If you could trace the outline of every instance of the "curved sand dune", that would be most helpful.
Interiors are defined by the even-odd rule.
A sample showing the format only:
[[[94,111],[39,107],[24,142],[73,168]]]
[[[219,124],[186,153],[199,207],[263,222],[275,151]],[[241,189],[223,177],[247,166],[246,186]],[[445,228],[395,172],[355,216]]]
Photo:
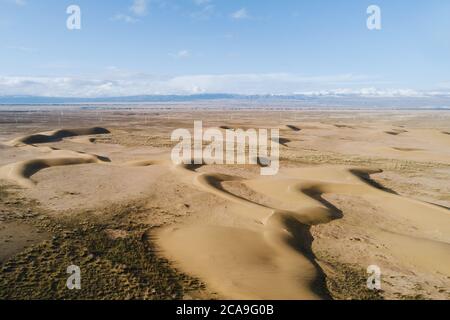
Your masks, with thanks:
[[[391,135],[395,136],[400,135],[406,133],[408,133],[408,131],[403,129],[392,129],[394,130],[385,131],[385,133]]]
[[[130,161],[125,163],[126,166],[139,167],[144,167],[156,165],[167,165],[172,162],[169,161],[171,160],[154,159],[150,159],[152,160],[140,160]]]
[[[45,152],[49,155],[44,158],[38,158],[9,164],[0,168],[0,177],[15,182],[24,187],[31,187],[35,186],[35,182],[30,177],[42,169],[57,166],[62,166],[93,163],[98,163],[111,162],[108,158],[103,157],[93,154],[88,154],[76,151],[62,150],[54,147],[40,146],[33,146]],[[56,130],[22,137],[10,141],[7,145],[15,147],[29,147],[35,144],[54,142],[59,141],[65,138],[72,137],[110,133],[107,129],[97,127],[92,128],[85,128]]]
[[[302,130],[297,126],[293,125],[292,125],[287,125],[285,126],[293,131],[298,132]]]
[[[51,167],[83,164],[92,163],[101,163],[105,162],[95,155],[83,154],[67,151],[60,151],[56,153],[61,157],[53,156],[55,157],[28,160],[10,164],[0,168],[0,177],[13,181],[24,187],[34,187],[35,183],[31,178],[34,174],[43,169]]]
[[[363,196],[381,206],[386,215],[397,216],[421,226],[421,231],[429,236],[428,238],[416,238],[381,229],[378,234],[381,240],[394,243],[391,248],[392,254],[408,261],[415,261],[430,268],[430,260],[438,258],[443,261],[450,261],[450,244],[441,238],[450,235],[449,211],[437,206],[402,197],[377,188],[366,181],[368,175],[379,171],[356,168],[330,167],[302,169],[288,169],[282,177],[273,177],[250,180],[219,174],[198,174],[194,176],[194,184],[202,189],[235,204],[234,212],[250,219],[248,225],[243,227],[231,227],[207,225],[190,225],[166,229],[160,233],[160,242],[165,252],[185,270],[205,280],[209,285],[227,298],[250,299],[320,299],[329,297],[325,288],[323,274],[315,259],[311,246],[313,239],[310,232],[310,226],[325,223],[342,217],[342,212],[322,197],[323,194],[346,194]],[[290,208],[278,208],[261,204],[226,190],[224,183],[232,181],[241,182],[259,194],[276,200]],[[450,275],[449,264],[440,267],[438,271]],[[423,250],[414,250],[414,244]],[[395,238],[403,241],[391,241]]]
[[[95,140],[97,139],[89,137],[85,136],[76,136],[69,140],[72,142],[74,142],[84,144],[93,144],[97,141]]]
[[[380,171],[343,167],[320,167],[282,170],[279,175],[249,180],[225,174],[196,172],[202,165],[175,165],[167,158],[156,157],[152,159],[132,161],[121,165],[141,167],[160,165],[173,168],[180,178],[230,204],[226,214],[239,216],[242,222],[231,225],[216,225],[200,222],[167,228],[160,231],[158,240],[163,251],[185,271],[202,279],[213,289],[226,298],[251,299],[329,299],[322,271],[312,250],[313,237],[310,230],[312,226],[327,223],[343,217],[341,210],[325,199],[324,194],[357,195],[377,204],[386,217],[397,217],[408,221],[417,227],[418,235],[402,234],[387,230],[378,230],[377,237],[389,245],[389,250],[393,255],[422,268],[450,276],[450,210],[430,204],[406,198],[380,189],[369,182],[369,175]],[[32,175],[47,167],[88,163],[102,163],[106,160],[96,155],[48,148],[49,157],[17,162],[0,168],[0,175],[27,187],[33,186]],[[105,133],[95,129],[63,130],[15,139],[10,145],[17,146],[55,141],[78,134]],[[242,194],[229,188],[229,184],[242,184],[255,195]],[[436,268],[429,263],[436,260],[445,262]],[[205,215],[216,215],[212,207]]]
[[[379,171],[354,168],[328,167],[287,170],[286,176],[247,180],[229,175],[210,173],[199,173],[195,170],[203,165],[183,165],[174,166],[170,160],[155,158],[124,163],[128,166],[147,166],[160,165],[173,167],[185,181],[190,181],[199,188],[234,204],[236,213],[253,220],[257,224],[240,227],[233,227],[216,225],[188,225],[177,228],[169,228],[162,231],[159,236],[160,244],[168,256],[178,263],[182,269],[203,279],[213,288],[226,297],[248,299],[318,299],[329,298],[324,282],[323,272],[317,263],[311,248],[313,240],[309,229],[313,225],[325,223],[342,217],[342,212],[322,197],[323,194],[348,194],[364,196],[376,202],[382,202],[387,214],[396,215],[422,225],[424,229],[438,231],[429,233],[430,238],[399,242],[399,247],[392,246],[393,253],[426,264],[429,255],[439,253],[442,259],[450,259],[448,254],[442,258],[442,253],[446,253],[447,243],[431,239],[449,233],[448,210],[436,206],[405,198],[379,189],[367,182],[368,176]],[[290,205],[290,208],[279,208],[262,204],[227,190],[224,184],[231,182],[241,182],[256,192],[269,198],[273,198]],[[423,253],[404,249],[400,243],[416,243],[426,249],[425,258]],[[403,239],[410,239],[409,235],[400,235],[384,230],[379,233],[386,240],[395,237]],[[429,212],[425,219],[424,212]]]
[[[312,299],[328,298],[321,269],[315,261],[311,248],[312,239],[307,222],[311,222],[311,213],[315,216],[314,223],[338,217],[333,207],[305,208],[296,212],[285,211],[265,206],[231,193],[224,189],[221,183],[229,181],[242,181],[240,178],[217,174],[198,174],[193,182],[203,189],[238,205],[238,213],[260,221],[260,230],[254,231],[249,229],[212,226],[195,226],[166,231],[161,234],[162,246],[188,271],[200,276],[216,289],[227,297],[247,299]],[[199,250],[200,254],[195,254],[192,249]],[[290,182],[286,185],[286,192]],[[223,279],[225,273],[227,280]]]
[[[104,128],[98,127],[92,128],[87,128],[65,129],[52,131],[29,135],[15,139],[9,142],[8,145],[12,146],[16,146],[36,144],[44,143],[55,142],[59,141],[65,138],[72,137],[89,135],[106,134],[110,133],[110,131]]]

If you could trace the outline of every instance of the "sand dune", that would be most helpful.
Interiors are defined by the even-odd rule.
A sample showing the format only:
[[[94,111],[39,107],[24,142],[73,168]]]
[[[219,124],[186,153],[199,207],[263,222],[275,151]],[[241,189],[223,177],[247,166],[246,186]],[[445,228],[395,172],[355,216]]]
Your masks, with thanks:
[[[292,125],[287,125],[285,126],[293,131],[298,132],[302,130],[297,126],[293,125]]]
[[[24,187],[34,187],[35,183],[31,178],[34,174],[43,169],[56,166],[64,166],[81,164],[92,163],[101,163],[106,162],[94,155],[76,153],[65,151],[55,151],[52,157],[23,161],[7,165],[0,168],[0,177],[9,180],[13,181]]]
[[[376,188],[360,177],[377,171],[356,168],[331,167],[285,170],[283,178],[269,178],[244,181],[248,187],[269,198],[273,198],[291,207],[291,209],[271,207],[258,203],[227,191],[222,184],[229,181],[243,181],[240,178],[218,174],[199,174],[195,176],[194,183],[201,188],[237,205],[234,212],[257,221],[257,224],[249,222],[248,228],[236,228],[208,225],[182,226],[161,232],[161,244],[165,251],[187,271],[204,279],[227,298],[265,299],[300,299],[327,298],[322,272],[316,261],[311,248],[312,238],[309,228],[313,225],[329,222],[342,217],[342,212],[322,198],[322,194],[347,194],[363,196],[382,206],[386,215],[394,215],[410,220],[416,225],[420,225],[430,237],[408,241],[412,236],[396,234],[383,229],[379,234],[382,239],[390,243],[390,239],[402,237],[403,241],[396,241],[391,253],[408,260],[429,263],[433,258],[447,261],[450,257],[449,244],[442,239],[449,233],[449,211],[440,207],[405,198]],[[448,273],[448,264],[439,271]],[[412,250],[415,242],[422,250]]]
[[[83,136],[78,136],[71,138],[70,141],[78,143],[88,144],[92,144],[95,143],[96,139],[94,138]]]
[[[93,154],[88,154],[81,152],[66,150],[59,150],[58,148],[43,146],[33,146],[48,154],[45,158],[38,158],[9,164],[0,168],[0,177],[15,182],[24,187],[32,187],[36,185],[31,178],[34,174],[43,169],[56,166],[64,166],[91,163],[100,163],[109,162],[109,159]],[[26,147],[30,145],[59,141],[65,138],[87,135],[101,134],[110,133],[107,129],[97,127],[92,128],[84,128],[65,130],[58,130],[21,137],[10,141],[7,145],[15,147]]]
[[[87,128],[65,129],[52,131],[29,135],[15,139],[9,142],[8,145],[13,146],[27,145],[34,144],[46,143],[59,141],[65,138],[72,137],[90,135],[105,134],[110,133],[107,129],[99,127],[92,128]]]
[[[197,165],[174,165],[170,159],[170,152],[162,152],[152,157],[136,157],[137,160],[112,161],[108,158],[85,152],[58,149],[52,146],[39,146],[44,143],[57,142],[67,138],[75,137],[75,142],[91,143],[82,136],[108,133],[108,129],[93,128],[51,131],[15,139],[8,144],[18,148],[32,148],[42,152],[46,155],[8,164],[0,168],[0,177],[14,182],[25,187],[33,187],[37,184],[31,179],[38,171],[51,167],[92,163],[97,164],[109,163],[118,172],[123,172],[123,179],[127,179],[126,169],[149,171],[149,167],[166,174],[170,172],[176,179],[203,194],[207,194],[214,199],[213,204],[204,205],[198,218],[161,228],[157,234],[157,241],[164,255],[174,262],[179,269],[202,280],[221,297],[235,299],[329,299],[330,295],[325,282],[325,274],[320,263],[313,250],[314,240],[311,230],[316,226],[329,225],[345,218],[346,212],[327,198],[331,195],[343,195],[360,198],[374,206],[376,215],[391,221],[401,221],[414,228],[398,230],[395,226],[373,226],[373,237],[390,256],[428,272],[450,277],[450,211],[443,207],[405,197],[385,189],[371,180],[371,176],[382,171],[352,166],[325,165],[297,168],[282,168],[277,176],[244,178],[231,170],[226,174],[204,162]],[[345,125],[318,125],[302,126],[301,131],[323,130],[358,131],[357,127]],[[376,131],[375,136],[394,135],[393,140],[401,139],[409,134],[406,130],[394,129],[390,131]],[[383,147],[385,151],[409,154],[416,154],[420,150],[407,146]],[[222,218],[214,219],[219,213],[214,206],[214,202],[220,202]],[[288,125],[291,136],[300,130],[300,126]],[[283,138],[279,142],[288,149],[289,138]],[[330,134],[326,132],[320,138],[327,139]],[[447,143],[446,137],[441,134],[442,143]],[[442,261],[439,266],[434,266],[433,261]],[[229,130],[228,125],[220,128]],[[88,149],[94,146],[83,146]]]
[[[393,129],[389,131],[385,131],[386,134],[387,132],[387,134],[396,136],[404,133],[408,133],[408,131],[403,129]]]
[[[167,160],[161,159],[149,159],[147,160],[139,160],[129,161],[124,164],[124,165],[128,166],[137,167],[144,167],[156,165],[168,165],[172,162],[170,160],[166,159]]]
[[[397,147],[393,147],[394,150],[402,151],[407,152],[422,151],[422,149],[414,148],[405,148]]]

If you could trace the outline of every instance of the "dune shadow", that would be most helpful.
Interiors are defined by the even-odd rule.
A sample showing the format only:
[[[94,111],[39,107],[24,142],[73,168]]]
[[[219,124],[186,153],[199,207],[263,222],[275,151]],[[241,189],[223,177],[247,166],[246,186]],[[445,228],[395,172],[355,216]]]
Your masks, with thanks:
[[[98,127],[93,128],[83,129],[64,129],[56,131],[52,135],[36,134],[24,137],[19,141],[25,144],[38,144],[43,143],[58,142],[66,138],[84,135],[110,134],[110,131],[104,128]]]
[[[105,162],[111,162],[111,159],[105,156],[95,155],[100,161]]]
[[[355,170],[354,169],[350,170],[350,172],[360,179],[363,182],[377,189],[393,194],[397,195],[399,194],[395,191],[377,182],[371,178],[369,173],[361,171],[362,170]]]
[[[223,184],[224,182],[235,181],[241,181],[242,179],[238,177],[223,175],[204,175],[203,178],[207,185],[208,185],[213,188],[222,193],[226,196],[230,196],[234,198],[252,205],[263,207],[270,209],[273,209],[264,205],[248,199],[241,196],[233,193],[224,188]]]
[[[207,164],[204,163],[200,164],[183,164],[182,166],[183,168],[188,170],[191,171],[195,172],[199,169],[206,165]]]
[[[94,163],[103,157],[93,156],[89,158],[58,158],[38,159],[32,160],[17,164],[18,165],[19,175],[23,178],[29,179],[30,178],[41,170],[53,167],[77,165]]]
[[[385,131],[386,134],[392,135],[396,136],[400,134],[399,132],[389,131]]]
[[[327,208],[332,215],[333,220],[340,219],[342,219],[344,215],[342,211],[330,202],[323,198],[323,193],[318,191],[319,190],[311,189],[303,189],[302,192],[320,203]]]
[[[423,149],[413,148],[408,148],[396,147],[392,147],[392,149],[399,151],[408,152],[419,151],[423,151]]]
[[[345,125],[335,124],[334,126],[337,128],[342,128],[351,129],[355,129],[355,127],[349,125]]]
[[[256,159],[257,164],[261,167],[268,167],[270,164],[270,159],[266,157],[264,157],[258,156]]]
[[[443,209],[450,210],[450,207],[443,205],[430,202],[426,202],[426,203],[439,207]]]
[[[313,251],[312,246],[315,239],[312,235],[311,230],[311,226],[302,223],[292,216],[284,216],[283,221],[284,226],[291,236],[288,240],[289,245],[298,252],[307,258],[317,271],[317,277],[314,278],[310,289],[316,294],[324,299],[328,300],[332,299],[326,283],[326,276],[322,268],[317,262],[317,258]]]
[[[279,137],[278,139],[272,139],[273,142],[276,142],[283,146],[288,147],[287,143],[291,142],[291,140],[286,138]]]
[[[298,127],[293,125],[287,125],[285,126],[293,131],[296,131],[297,132],[302,130]]]
[[[392,129],[394,130],[386,131],[385,132],[385,133],[391,135],[396,136],[404,133],[408,133],[408,131],[403,129]]]
[[[23,177],[28,178],[29,178],[38,172],[42,170],[51,167],[44,161],[38,161],[36,160],[24,166],[22,173]]]

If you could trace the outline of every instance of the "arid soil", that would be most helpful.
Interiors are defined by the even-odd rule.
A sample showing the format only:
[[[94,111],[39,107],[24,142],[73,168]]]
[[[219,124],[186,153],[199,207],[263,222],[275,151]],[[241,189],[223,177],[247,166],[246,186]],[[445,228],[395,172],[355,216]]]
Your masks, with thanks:
[[[217,103],[209,109],[183,105],[88,107],[79,106],[2,107],[0,116],[0,299],[378,299],[450,299],[450,114],[446,111],[394,110],[299,110],[270,108],[252,109],[222,106]],[[171,133],[178,128],[193,129],[193,122],[202,119],[204,128],[217,128],[222,131],[240,129],[280,129],[280,170],[276,176],[261,176],[259,165],[174,165],[169,154],[176,142],[171,141]],[[73,264],[81,267],[82,290],[68,290],[66,268]],[[368,290],[366,268],[376,264],[381,270],[381,290]]]

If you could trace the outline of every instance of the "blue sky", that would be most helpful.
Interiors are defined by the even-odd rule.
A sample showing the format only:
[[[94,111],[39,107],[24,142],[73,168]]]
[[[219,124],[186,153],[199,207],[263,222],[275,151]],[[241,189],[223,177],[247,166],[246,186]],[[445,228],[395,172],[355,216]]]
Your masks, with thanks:
[[[235,93],[269,93],[280,94],[303,93],[357,93],[375,95],[412,95],[450,93],[450,1],[442,0],[419,1],[403,0],[309,0],[266,0],[262,1],[212,0],[0,0],[0,95],[89,96],[112,96],[146,94]],[[381,7],[382,30],[368,30],[366,26],[367,8],[371,3]],[[66,9],[71,3],[81,7],[81,30],[67,30],[66,25]]]

